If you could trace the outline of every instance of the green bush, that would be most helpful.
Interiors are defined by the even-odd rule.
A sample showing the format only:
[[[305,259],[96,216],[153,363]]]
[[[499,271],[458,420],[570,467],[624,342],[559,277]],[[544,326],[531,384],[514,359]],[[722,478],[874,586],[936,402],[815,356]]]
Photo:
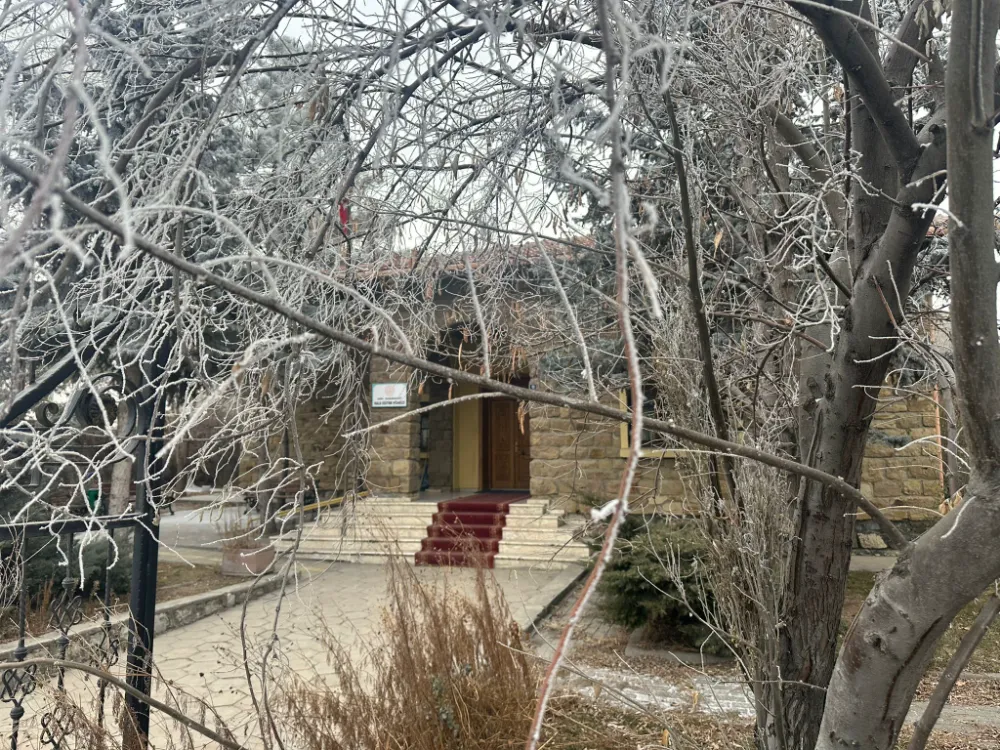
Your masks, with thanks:
[[[702,573],[706,550],[705,540],[692,524],[665,523],[658,520],[649,521],[640,517],[629,517],[623,525],[615,551],[601,580],[602,606],[605,616],[614,622],[630,628],[644,627],[650,640],[700,649],[710,653],[726,652],[725,644],[702,621],[714,618],[714,600],[709,585]],[[681,591],[668,569],[672,558],[679,562]]]

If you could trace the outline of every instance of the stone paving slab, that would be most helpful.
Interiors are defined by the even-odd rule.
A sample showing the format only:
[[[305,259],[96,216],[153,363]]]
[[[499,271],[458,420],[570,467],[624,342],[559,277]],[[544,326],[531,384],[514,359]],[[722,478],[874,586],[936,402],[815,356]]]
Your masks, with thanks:
[[[307,574],[297,581],[291,581],[277,626],[279,658],[291,669],[324,681],[334,671],[325,658],[319,639],[326,628],[341,644],[360,656],[363,644],[380,628],[381,611],[387,603],[386,588],[389,574],[387,566],[332,563],[320,574]],[[236,608],[168,633],[155,642],[156,665],[168,685],[208,700],[231,726],[242,727],[252,734],[247,722],[256,719],[247,712],[250,705],[239,635],[241,608]],[[571,586],[582,571],[577,568],[551,571],[515,569],[492,572],[517,623],[526,630],[545,611],[553,599]],[[245,614],[251,664],[263,653],[274,626],[278,594],[272,594],[250,603]],[[428,567],[411,569],[420,580],[436,587],[447,585],[450,590],[472,594],[476,573],[469,569]]]
[[[290,579],[275,630],[278,593],[268,594],[249,603],[246,608],[247,651],[252,674],[276,632],[272,659],[309,680],[325,680],[334,674],[320,637],[329,632],[353,657],[363,655],[364,645],[381,628],[381,614],[387,602],[388,566],[333,563],[322,567],[301,568],[298,579]],[[258,748],[256,718],[248,692],[240,633],[242,607],[235,607],[156,637],[154,647],[156,667],[160,677],[154,681],[153,697],[181,707],[186,713],[217,729],[222,722],[250,748]],[[559,570],[513,569],[489,571],[502,591],[515,621],[526,630],[549,610],[551,602],[569,589],[582,572],[580,567]],[[447,586],[451,592],[472,594],[475,584],[475,572],[466,568],[406,568],[423,582],[436,588]],[[20,748],[37,748],[39,711],[47,689],[41,688],[28,702]],[[96,694],[95,680],[67,674],[67,689],[79,704],[89,705]],[[168,734],[176,739],[176,730],[166,730],[166,722],[155,711],[151,738],[155,747],[164,747]],[[215,743],[193,736],[193,748],[216,747]],[[221,722],[211,716],[215,710]]]

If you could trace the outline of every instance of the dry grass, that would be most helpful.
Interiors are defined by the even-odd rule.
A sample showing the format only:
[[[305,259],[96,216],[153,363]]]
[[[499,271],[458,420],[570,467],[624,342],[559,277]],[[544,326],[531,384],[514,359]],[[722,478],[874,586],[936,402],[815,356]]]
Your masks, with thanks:
[[[968,727],[969,731],[961,733],[934,731],[927,744],[927,750],[1000,750],[1000,730],[974,727]],[[912,734],[912,726],[906,726],[901,732],[900,738],[897,744],[897,750],[906,750]]]
[[[552,702],[545,726],[545,750],[629,750],[664,747],[705,750],[740,750],[752,748],[752,725],[747,721],[736,721],[691,713],[669,712],[661,719],[604,704],[596,704],[580,698],[561,697]]]
[[[220,573],[217,565],[204,565],[192,566],[181,563],[165,563],[161,562],[158,566],[157,583],[157,601],[163,602],[207,592],[233,585],[233,579]]]
[[[50,613],[54,594],[55,581],[48,581],[36,596],[30,598],[26,604],[25,613],[25,626],[28,633],[32,635],[41,635],[52,629]],[[16,621],[12,621],[11,625],[15,626],[16,635]]]
[[[741,750],[754,748],[752,722],[681,712],[669,712],[659,721],[638,713],[574,698],[562,698],[553,702],[551,712],[546,724],[546,750],[651,750],[655,748],[696,748],[700,750]],[[928,744],[928,750],[1000,750],[1000,731],[983,728],[964,733],[934,732]],[[912,728],[906,726],[896,746],[897,750],[906,750]],[[664,722],[668,723],[672,731],[664,732]]]
[[[527,646],[512,620],[497,585],[480,570],[473,595],[465,597],[422,576],[407,565],[397,565],[390,576],[390,602],[379,628],[364,645],[363,658],[326,632],[315,658],[328,659],[336,668],[337,679],[327,686],[286,667],[276,668],[269,701],[284,747],[305,750],[508,750],[523,747],[534,708],[538,676],[533,661],[522,655]],[[753,722],[731,716],[713,716],[688,710],[642,713],[578,695],[561,695],[551,703],[542,738],[545,750],[628,750],[660,748],[734,750],[753,747]],[[121,696],[110,691],[106,729],[93,720],[93,708],[62,704],[62,711],[73,716],[73,732],[63,748],[130,749]],[[1000,749],[997,732],[970,728],[970,734],[934,733],[929,746],[930,750]],[[584,667],[596,659],[602,662],[622,644],[613,636],[583,640],[573,660]],[[176,750],[191,746],[183,730],[161,715],[157,722],[173,726],[156,746]],[[227,734],[220,719],[205,708],[193,712],[189,701],[175,698],[170,705],[186,705],[184,713]],[[865,581],[855,581],[854,592],[862,590]],[[639,672],[655,671],[638,662]],[[908,728],[897,747],[905,747]]]
[[[219,545],[222,550],[247,550],[258,549],[267,546],[267,539],[260,524],[253,515],[244,515],[237,517],[227,516],[223,522],[217,525],[220,540]]]
[[[365,657],[359,661],[349,655],[348,648],[328,635],[324,641],[337,674],[336,685],[320,686],[290,671],[278,678],[279,706],[288,743],[304,750],[355,750],[359,748],[405,748],[409,750],[498,750],[523,747],[535,705],[536,671],[522,652],[524,644],[496,585],[480,570],[473,598],[466,598],[427,583],[406,565],[395,565],[390,576],[390,604],[373,639],[365,645]]]

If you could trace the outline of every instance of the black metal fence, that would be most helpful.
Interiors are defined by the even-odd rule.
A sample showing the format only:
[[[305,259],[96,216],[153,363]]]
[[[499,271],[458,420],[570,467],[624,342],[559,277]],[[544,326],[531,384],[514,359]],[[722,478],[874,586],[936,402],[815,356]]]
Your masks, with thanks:
[[[141,539],[149,536],[150,526],[141,512],[117,517],[0,527],[0,536],[16,547],[16,559],[21,567],[16,609],[17,627],[17,645],[12,655],[15,663],[24,661],[29,657],[27,623],[29,600],[27,566],[27,545],[30,538],[59,536],[64,553],[72,562],[78,550],[76,538],[97,528],[104,528],[108,540],[104,570],[103,590],[98,607],[99,636],[82,649],[90,666],[110,673],[120,661],[123,651],[117,626],[113,622],[112,575],[115,552],[115,536],[122,540],[131,529],[135,539],[130,590],[129,624],[126,651],[126,681],[147,696],[151,689],[151,662],[153,643],[154,610],[134,603],[155,600],[156,560],[148,560],[148,550],[156,550]],[[45,656],[61,661],[66,660],[71,642],[83,620],[83,600],[82,582],[73,572],[75,567],[71,563],[49,602],[46,623],[56,636],[55,647]],[[25,703],[44,679],[54,680],[57,692],[66,690],[66,668],[57,664],[53,673],[43,677],[35,664],[7,667],[0,676],[0,702],[10,704],[10,749],[18,750],[21,724],[26,711]],[[38,744],[59,748],[73,729],[73,714],[59,701],[46,708],[39,723]],[[143,701],[129,697],[126,705],[138,736],[144,738],[149,732],[149,708]],[[108,695],[106,679],[99,679],[95,723],[104,726]],[[147,559],[143,560],[140,548],[146,548]]]
[[[57,664],[44,674],[30,660],[28,627],[29,599],[27,568],[29,540],[40,537],[55,538],[70,564],[50,599],[46,622],[56,636],[54,649],[44,656],[64,662],[83,621],[83,592],[72,562],[84,536],[92,540],[95,533],[106,536],[108,558],[103,566],[105,579],[99,607],[99,634],[86,648],[88,665],[106,673],[116,668],[123,654],[118,629],[114,624],[111,578],[116,544],[124,543],[131,531],[132,544],[127,641],[124,648],[126,683],[141,695],[151,695],[158,547],[156,516],[162,473],[156,463],[163,433],[164,420],[161,396],[147,384],[153,381],[147,376],[145,385],[131,388],[124,384],[122,390],[130,402],[129,431],[135,438],[132,443],[134,513],[98,515],[92,505],[68,503],[54,518],[31,520],[0,519],[0,542],[12,549],[20,569],[16,608],[17,640],[12,663],[0,674],[0,703],[10,705],[10,747],[64,747],[76,728],[77,716],[67,701],[31,701],[45,679],[54,681],[55,691],[66,691],[67,667]],[[127,725],[118,728],[130,737],[129,746],[146,746],[151,718],[148,704],[130,693],[125,702]],[[104,727],[108,714],[108,681],[98,679],[95,722]],[[95,398],[92,379],[87,389],[88,396],[70,404],[62,413],[86,420],[87,398]],[[28,728],[25,715],[35,705],[41,706],[42,716]],[[25,736],[31,730],[37,737]]]

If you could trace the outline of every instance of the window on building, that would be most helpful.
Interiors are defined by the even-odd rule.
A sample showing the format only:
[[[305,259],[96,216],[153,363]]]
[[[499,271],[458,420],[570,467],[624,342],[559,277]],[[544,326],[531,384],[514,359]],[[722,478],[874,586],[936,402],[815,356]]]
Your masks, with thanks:
[[[676,448],[667,435],[644,429],[642,437],[642,455],[647,457],[663,456],[671,454]],[[643,416],[652,419],[663,419],[664,415],[657,407],[657,394],[655,388],[649,385],[644,385],[643,389],[644,393]],[[629,453],[632,437],[632,423],[623,423],[621,427],[621,455],[626,457]],[[620,400],[623,410],[631,412],[632,408],[632,396],[631,389],[620,391]]]

